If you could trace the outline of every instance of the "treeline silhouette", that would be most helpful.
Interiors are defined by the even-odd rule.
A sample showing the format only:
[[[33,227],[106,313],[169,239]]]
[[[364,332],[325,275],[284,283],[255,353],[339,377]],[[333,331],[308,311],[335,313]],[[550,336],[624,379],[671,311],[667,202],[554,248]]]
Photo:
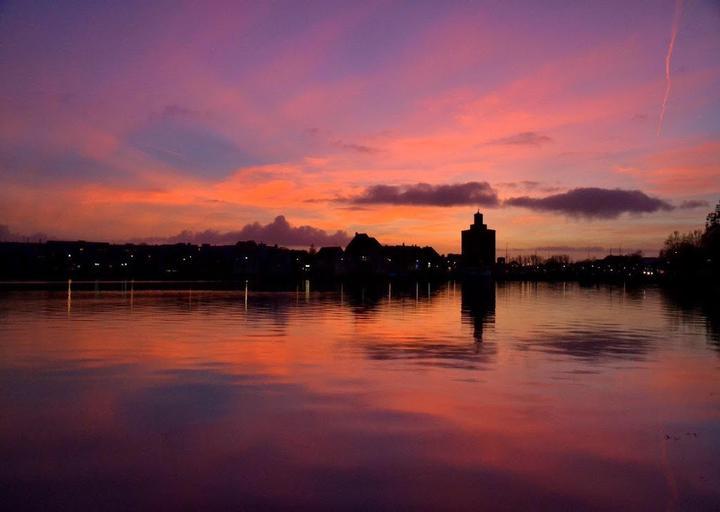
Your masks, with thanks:
[[[704,229],[682,234],[676,231],[667,238],[658,257],[645,257],[640,253],[621,255],[610,255],[600,259],[588,259],[574,262],[566,255],[558,255],[545,258],[535,255],[518,256],[508,261],[500,257],[495,270],[496,277],[500,279],[517,280],[557,280],[643,282],[659,282],[674,285],[706,286],[720,283],[720,201],[712,212],[708,213]]]
[[[704,230],[695,230],[684,234],[674,231],[666,240],[660,255],[668,278],[673,281],[690,281],[694,282],[708,280],[717,281],[720,276],[720,200],[714,209],[707,216]]]
[[[656,257],[644,257],[641,252],[624,255],[610,255],[600,259],[587,259],[579,261],[571,261],[569,255],[556,255],[545,258],[536,255],[518,256],[505,263],[501,257],[495,269],[495,277],[500,280],[529,280],[607,282],[655,282],[664,279],[664,272],[661,259]]]

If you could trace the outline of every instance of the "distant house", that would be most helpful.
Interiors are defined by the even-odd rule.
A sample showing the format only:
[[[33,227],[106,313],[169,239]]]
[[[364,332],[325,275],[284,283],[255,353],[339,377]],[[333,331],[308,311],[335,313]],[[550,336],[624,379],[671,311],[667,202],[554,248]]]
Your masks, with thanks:
[[[387,246],[383,246],[383,253],[385,257],[385,265],[389,272],[397,275],[401,275],[419,272],[430,272],[442,268],[443,261],[439,254],[430,246],[422,247],[415,245],[406,245]]]
[[[346,268],[349,273],[383,273],[386,267],[383,252],[383,247],[376,238],[371,237],[364,233],[356,233],[345,249],[345,260]]]
[[[323,247],[314,255],[314,270],[316,274],[322,277],[327,277],[343,275],[345,271],[344,250],[340,247]]]

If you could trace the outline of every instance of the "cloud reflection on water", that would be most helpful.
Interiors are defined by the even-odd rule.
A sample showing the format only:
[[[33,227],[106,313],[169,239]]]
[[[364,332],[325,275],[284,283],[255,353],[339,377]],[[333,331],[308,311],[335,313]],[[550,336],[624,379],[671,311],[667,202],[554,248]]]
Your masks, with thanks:
[[[241,292],[174,291],[136,293],[131,308],[127,293],[79,293],[69,313],[61,293],[1,294],[0,371],[0,481],[7,507],[29,509],[228,508],[361,509],[418,508],[455,510],[578,509],[710,509],[720,501],[714,482],[720,473],[714,391],[717,386],[716,358],[706,358],[709,346],[702,310],[687,310],[684,324],[674,324],[673,306],[655,290],[628,294],[617,288],[586,289],[546,285],[525,288],[512,284],[487,289],[447,285],[406,287],[316,292],[251,293],[246,310]],[[668,485],[667,472],[672,473],[677,496]]]

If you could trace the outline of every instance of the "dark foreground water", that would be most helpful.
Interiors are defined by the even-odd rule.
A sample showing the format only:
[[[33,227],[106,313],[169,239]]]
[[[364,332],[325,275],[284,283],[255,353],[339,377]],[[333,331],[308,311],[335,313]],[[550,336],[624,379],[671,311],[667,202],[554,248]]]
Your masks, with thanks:
[[[417,285],[317,292],[301,289],[292,292],[150,291],[1,292],[0,297],[0,500],[5,510],[205,509],[506,510],[720,510],[720,332],[716,304],[675,297],[659,290],[514,283],[491,288]]]

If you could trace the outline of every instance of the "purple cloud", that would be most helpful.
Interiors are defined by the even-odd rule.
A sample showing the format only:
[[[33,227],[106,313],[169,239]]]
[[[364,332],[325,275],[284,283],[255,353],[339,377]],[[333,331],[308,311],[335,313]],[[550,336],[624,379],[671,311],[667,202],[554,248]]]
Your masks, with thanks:
[[[486,143],[489,145],[514,145],[537,146],[547,143],[552,142],[552,138],[548,136],[531,131],[527,132],[522,132],[509,136],[491,140]]]
[[[7,225],[0,224],[0,242],[36,242],[48,240],[48,235],[44,233],[35,233],[30,235],[13,232]]]
[[[184,243],[222,245],[232,245],[239,241],[253,240],[257,242],[292,247],[307,247],[311,245],[322,246],[343,246],[347,244],[350,238],[346,232],[339,230],[334,233],[329,233],[324,230],[307,225],[299,226],[291,226],[284,216],[280,215],[275,218],[273,222],[263,225],[258,222],[247,224],[242,229],[235,231],[220,232],[215,230],[208,230],[196,232],[185,230],[178,234],[170,237],[150,238],[143,239],[137,241],[147,243]]]
[[[350,143],[340,140],[336,140],[331,143],[335,146],[341,149],[364,154],[373,154],[381,151],[377,148],[366,145],[354,143]]]
[[[224,176],[230,172],[241,167],[264,163],[262,159],[241,149],[231,140],[219,132],[196,121],[186,113],[171,108],[170,113],[144,124],[128,134],[127,141],[129,146],[160,162],[180,171],[205,176]]]
[[[675,209],[671,204],[661,199],[649,196],[639,190],[608,189],[596,188],[577,188],[567,192],[536,198],[525,196],[508,198],[504,201],[504,205],[524,207],[535,210],[562,213],[574,216],[593,218],[615,218],[624,213],[651,213],[659,211],[669,211]]]
[[[498,183],[497,186],[515,190],[519,189],[523,189],[527,191],[539,191],[549,193],[563,190],[559,187],[545,184],[541,182],[528,180],[521,180],[523,181]]]
[[[578,252],[585,253],[589,252],[594,253],[600,253],[608,251],[606,248],[599,246],[564,246],[540,246],[534,249],[537,251],[548,252],[565,253],[572,252],[570,253]]]
[[[709,202],[702,200],[686,200],[681,203],[677,208],[684,209],[693,209],[703,207],[709,207]]]
[[[443,206],[468,205],[492,207],[500,204],[495,190],[487,182],[468,182],[459,184],[435,185],[424,183],[403,186],[377,185],[368,187],[362,194],[348,198],[347,201],[356,204],[386,204],[432,206]]]

